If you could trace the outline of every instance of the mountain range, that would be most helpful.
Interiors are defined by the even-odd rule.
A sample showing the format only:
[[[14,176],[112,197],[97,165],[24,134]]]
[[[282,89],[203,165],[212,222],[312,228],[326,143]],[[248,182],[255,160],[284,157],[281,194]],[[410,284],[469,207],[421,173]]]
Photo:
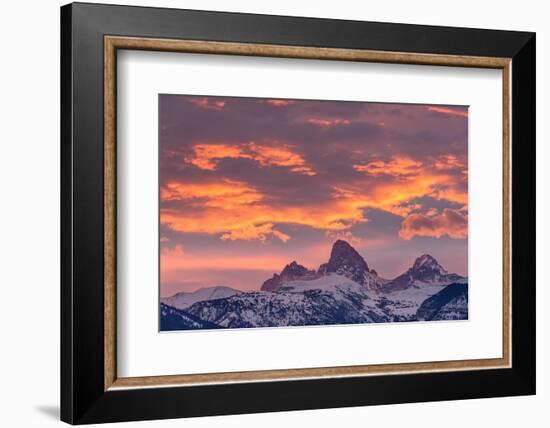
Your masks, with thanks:
[[[262,284],[259,291],[242,291],[224,286],[203,288],[193,292],[181,292],[161,300],[160,318],[162,330],[172,330],[293,326],[374,323],[387,322],[424,321],[468,319],[468,289],[467,278],[446,271],[435,258],[427,254],[418,257],[407,271],[392,279],[381,278],[378,274],[349,243],[343,240],[338,240],[333,244],[328,262],[321,264],[317,270],[309,269],[294,261],[285,266],[280,273],[276,273]]]
[[[193,292],[179,292],[172,296],[162,299],[162,302],[168,306],[178,309],[185,309],[191,306],[196,302],[210,300],[226,298],[241,293],[241,291],[233,288],[222,286],[217,286],[215,287],[209,287],[201,288]]]

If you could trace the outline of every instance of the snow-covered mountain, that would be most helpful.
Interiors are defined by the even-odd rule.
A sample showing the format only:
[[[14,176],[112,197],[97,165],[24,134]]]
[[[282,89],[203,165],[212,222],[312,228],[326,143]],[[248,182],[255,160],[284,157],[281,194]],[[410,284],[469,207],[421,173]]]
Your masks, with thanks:
[[[337,240],[333,245],[331,251],[329,261],[320,265],[317,271],[310,270],[294,261],[284,267],[280,274],[275,273],[272,277],[264,282],[261,287],[261,291],[276,291],[291,281],[302,280],[308,281],[317,279],[330,274],[336,274],[341,275],[365,287],[370,290],[377,290],[387,283],[387,280],[379,277],[375,270],[371,270],[361,255],[347,242],[343,240]]]
[[[416,318],[419,320],[433,321],[438,320],[447,320],[468,319],[468,284],[457,283],[446,286],[445,288],[424,301],[417,311]]]
[[[274,274],[273,277],[265,281],[260,288],[263,291],[277,291],[281,286],[290,281],[299,280],[310,280],[318,278],[319,276],[315,271],[309,270],[295,261],[285,266],[280,274]]]
[[[228,298],[194,303],[187,311],[194,316],[222,327],[231,328],[319,325],[384,322],[395,321],[406,321],[410,316],[394,314],[388,309],[386,299],[382,298],[362,285],[337,274],[329,274],[313,280],[290,281],[275,292],[261,291],[245,292]]]
[[[361,255],[347,242],[343,240],[337,240],[333,245],[331,252],[329,261],[319,267],[318,272],[321,276],[330,273],[336,273],[344,276],[362,285],[371,290],[376,290],[383,286],[388,281],[379,277],[376,271],[369,269],[368,265]]]
[[[163,331],[188,330],[199,329],[216,329],[220,327],[212,323],[206,322],[182,310],[179,310],[161,303],[160,306],[160,330]]]
[[[385,284],[380,291],[390,293],[406,289],[412,286],[419,286],[434,285],[441,286],[465,280],[465,278],[454,273],[449,273],[439,264],[435,258],[428,254],[424,254],[416,259],[412,267],[402,274]]]
[[[187,309],[187,313],[199,319],[223,328],[237,328],[293,326],[349,324],[416,321],[419,307],[434,294],[444,290],[447,286],[416,287],[405,290],[401,293],[387,294],[379,293],[338,274],[331,273],[312,280],[299,280],[287,282],[275,292],[263,291],[244,292],[228,298],[198,302]],[[436,305],[439,316],[443,316],[444,312],[453,317],[450,311],[445,312],[447,305],[454,304],[458,319],[463,319],[467,306],[460,309],[461,302],[457,300],[449,301],[439,298]]]
[[[230,297],[241,292],[241,291],[233,288],[221,286],[214,287],[209,287],[201,288],[193,292],[180,292],[172,296],[164,298],[161,298],[161,302],[177,309],[185,309],[199,301],[211,300]]]
[[[468,279],[448,272],[431,256],[426,254],[416,259],[412,267],[404,273],[391,281],[381,278],[349,243],[339,240],[334,243],[328,262],[321,265],[317,271],[308,269],[294,261],[263,283],[260,290],[243,292],[227,287],[204,288],[191,293],[179,293],[161,301],[161,330],[297,326],[375,323],[468,318]]]

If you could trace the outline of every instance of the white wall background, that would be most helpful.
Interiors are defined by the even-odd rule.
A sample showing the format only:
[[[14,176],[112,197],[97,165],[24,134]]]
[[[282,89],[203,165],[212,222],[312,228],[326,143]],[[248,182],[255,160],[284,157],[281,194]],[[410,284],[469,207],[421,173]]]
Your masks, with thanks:
[[[24,2],[3,2],[0,11],[1,52],[0,81],[0,193],[3,201],[0,211],[0,322],[1,330],[0,375],[0,424],[9,427],[40,427],[58,424],[59,386],[59,79],[59,6],[64,3],[57,0],[28,0]],[[460,427],[490,425],[502,428],[526,425],[543,426],[549,422],[545,405],[550,404],[549,332],[550,314],[542,305],[550,296],[542,271],[550,258],[549,199],[550,169],[545,165],[550,161],[548,116],[549,76],[550,29],[544,2],[534,0],[512,1],[505,0],[493,1],[466,0],[456,3],[437,0],[391,0],[384,2],[360,2],[356,0],[324,1],[268,0],[263,2],[242,0],[150,0],[123,2],[128,4],[349,19],[537,31],[537,123],[537,186],[538,342],[538,395],[534,397],[507,398],[313,411],[145,422],[140,426],[234,427],[327,426],[355,426]]]

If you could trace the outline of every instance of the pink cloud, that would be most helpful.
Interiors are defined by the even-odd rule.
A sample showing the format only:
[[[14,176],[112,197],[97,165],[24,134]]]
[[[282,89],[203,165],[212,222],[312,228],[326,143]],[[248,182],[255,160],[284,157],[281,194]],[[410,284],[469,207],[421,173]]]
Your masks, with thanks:
[[[395,177],[404,176],[417,175],[421,173],[422,163],[407,157],[399,156],[395,156],[389,162],[379,161],[373,161],[366,164],[356,164],[352,166],[356,171],[365,173],[372,176],[390,175]]]
[[[455,116],[466,117],[468,117],[468,112],[463,110],[433,106],[428,106],[427,109],[429,111],[444,114]]]
[[[161,253],[163,256],[180,257],[184,255],[184,250],[182,245],[181,244],[177,244],[174,248],[166,248],[166,247],[162,249]],[[161,238],[161,242],[163,242],[162,240]]]
[[[399,234],[402,239],[409,240],[416,236],[434,237],[438,238],[445,235],[455,239],[463,239],[467,237],[468,233],[468,217],[457,210],[447,208],[440,214],[431,215],[417,214],[411,214],[403,220]]]
[[[190,101],[194,104],[202,108],[214,110],[221,110],[225,107],[226,101],[212,99],[208,97],[201,97],[199,98],[191,98]]]
[[[307,165],[302,155],[294,151],[293,147],[285,144],[277,144],[276,140],[272,145],[262,145],[252,141],[239,144],[216,143],[208,144],[197,144],[193,146],[194,155],[185,158],[186,161],[200,168],[213,171],[216,170],[218,162],[222,159],[227,158],[236,158],[256,160],[261,166],[277,166],[289,168],[292,171],[305,175],[312,176],[316,174],[312,168]]]
[[[293,103],[293,101],[288,100],[276,99],[272,99],[270,100],[269,100],[264,101],[268,104],[278,107],[282,107],[287,106]]]

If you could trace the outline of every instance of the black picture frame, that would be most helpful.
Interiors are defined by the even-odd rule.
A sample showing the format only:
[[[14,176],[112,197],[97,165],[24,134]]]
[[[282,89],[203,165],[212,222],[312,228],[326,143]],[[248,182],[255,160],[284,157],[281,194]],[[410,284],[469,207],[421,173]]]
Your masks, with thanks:
[[[535,394],[535,100],[535,33],[290,17],[75,3],[61,7],[61,420],[73,424],[78,424],[308,409],[524,395]],[[356,377],[118,390],[104,390],[104,221],[103,79],[104,35],[358,49],[436,54],[505,57],[512,58],[512,309],[512,368],[442,372]]]

